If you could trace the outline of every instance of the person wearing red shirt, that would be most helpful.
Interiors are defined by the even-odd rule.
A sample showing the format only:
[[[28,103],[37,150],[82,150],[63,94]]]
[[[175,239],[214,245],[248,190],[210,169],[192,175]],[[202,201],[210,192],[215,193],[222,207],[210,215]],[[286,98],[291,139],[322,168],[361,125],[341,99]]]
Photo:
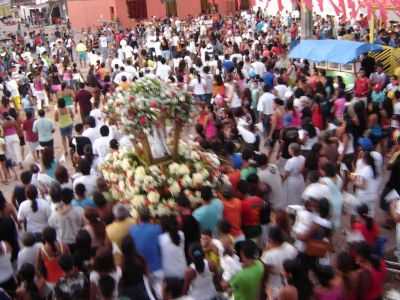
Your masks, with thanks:
[[[357,208],[357,212],[360,217],[360,220],[355,220],[353,224],[352,225],[353,230],[359,232],[363,237],[366,242],[370,247],[374,247],[376,244],[379,234],[379,226],[374,222],[373,218],[368,215],[369,211],[368,207],[366,204],[362,204]]]
[[[239,191],[245,195],[241,203],[242,225],[242,229],[246,239],[251,239],[258,238],[261,234],[261,211],[263,207],[264,201],[258,196],[256,194],[257,190],[249,188],[249,184],[245,181],[241,180],[238,186]]]
[[[368,95],[370,88],[370,80],[367,78],[364,70],[360,70],[360,71],[354,85],[354,94],[356,98],[359,98],[359,100],[366,100],[366,98]]]
[[[228,185],[223,187],[223,191],[221,197],[223,204],[223,219],[227,221],[231,225],[230,234],[237,240],[244,236],[243,235],[241,229],[241,208],[242,204],[240,199],[234,197],[232,187]]]
[[[81,82],[80,86],[80,90],[76,93],[75,98],[75,113],[79,112],[78,111],[78,105],[79,107],[80,115],[83,123],[89,115],[92,108],[92,106],[90,99],[91,101],[92,95],[89,91],[85,89],[85,84]]]
[[[361,242],[355,245],[355,258],[356,262],[360,267],[358,273],[359,281],[359,285],[358,289],[361,295],[360,299],[371,300],[377,300],[382,298],[384,291],[384,286],[387,270],[384,260],[373,256],[371,247],[365,242]]]

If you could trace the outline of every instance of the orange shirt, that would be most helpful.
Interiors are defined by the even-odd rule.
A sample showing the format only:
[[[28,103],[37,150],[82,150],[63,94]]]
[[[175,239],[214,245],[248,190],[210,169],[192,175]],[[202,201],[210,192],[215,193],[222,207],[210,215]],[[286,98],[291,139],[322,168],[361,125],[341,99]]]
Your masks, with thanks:
[[[231,234],[235,237],[239,236],[241,233],[241,202],[238,198],[233,198],[229,200],[223,200],[223,204],[224,208],[223,213],[224,220],[226,220],[231,226]]]

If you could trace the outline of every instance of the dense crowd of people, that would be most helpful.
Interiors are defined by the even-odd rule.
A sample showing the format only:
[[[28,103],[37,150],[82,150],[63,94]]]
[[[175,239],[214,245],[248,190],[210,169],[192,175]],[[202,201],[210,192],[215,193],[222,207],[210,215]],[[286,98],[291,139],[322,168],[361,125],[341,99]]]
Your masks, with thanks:
[[[291,300],[382,300],[387,273],[383,256],[385,240],[377,220],[378,210],[382,210],[386,219],[383,225],[392,231],[400,223],[399,180],[400,164],[400,78],[386,74],[381,65],[368,56],[362,57],[353,90],[348,87],[340,76],[333,78],[307,61],[288,59],[289,48],[299,37],[297,20],[291,18],[265,17],[259,13],[242,13],[234,18],[211,16],[183,19],[175,18],[142,22],[132,29],[122,29],[109,25],[73,34],[64,27],[48,33],[42,30],[15,36],[4,46],[0,54],[0,96],[1,100],[0,169],[1,187],[16,183],[12,195],[0,192],[0,299],[60,299],[203,300],[224,299],[247,300],[268,299]],[[191,92],[196,103],[192,124],[186,124],[186,139],[193,138],[205,149],[217,153],[221,159],[221,170],[229,180],[217,190],[205,185],[200,188],[202,204],[195,208],[183,193],[176,198],[175,215],[153,216],[146,207],[139,208],[136,217],[121,203],[111,201],[107,184],[98,168],[110,153],[133,144],[115,124],[110,123],[102,108],[115,90],[128,88],[131,82],[146,76],[167,81]],[[362,18],[350,28],[339,29],[353,39],[355,30],[362,34],[367,32]],[[318,19],[315,28],[327,38],[331,30],[329,21]]]

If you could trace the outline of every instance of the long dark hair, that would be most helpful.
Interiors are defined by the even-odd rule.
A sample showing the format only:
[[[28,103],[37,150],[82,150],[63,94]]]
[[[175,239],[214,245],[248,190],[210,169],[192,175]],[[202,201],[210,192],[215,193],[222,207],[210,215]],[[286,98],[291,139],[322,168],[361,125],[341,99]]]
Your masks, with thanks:
[[[313,288],[312,289],[312,284],[304,268],[301,264],[298,259],[290,259],[284,261],[283,265],[285,272],[289,274],[288,283],[292,285],[297,289],[298,295],[298,300],[307,300],[311,299],[312,292]]]
[[[53,149],[49,148],[50,147],[45,147],[42,152],[42,163],[45,169],[50,169],[54,161],[54,153]]]
[[[177,246],[179,246],[181,241],[181,238],[179,234],[178,225],[177,221],[175,216],[171,215],[167,216],[165,216],[161,219],[161,223],[164,230],[164,231],[168,233],[170,237],[172,242]]]
[[[196,271],[199,273],[203,273],[205,268],[205,265],[204,260],[205,256],[202,248],[201,245],[196,243],[197,244],[193,244],[190,248],[190,255],[195,266]]]
[[[374,225],[374,221],[373,218],[368,215],[369,211],[369,209],[367,205],[365,204],[361,204],[361,205],[357,207],[357,212],[359,215],[364,221],[369,232],[370,231],[372,230]]]
[[[124,259],[122,269],[122,285],[126,286],[130,285],[136,281],[138,277],[142,277],[146,272],[147,267],[145,259],[141,256],[137,250],[136,245],[133,239],[129,234],[122,241],[121,249]]]
[[[33,185],[29,185],[26,190],[26,195],[29,200],[31,200],[31,208],[33,212],[37,212],[38,210],[38,202],[37,204],[38,193],[37,188]]]
[[[6,203],[7,203],[5,198],[1,190],[0,192],[0,209],[1,211],[5,209],[6,207]]]
[[[376,178],[378,174],[377,173],[375,162],[375,161],[370,152],[369,151],[365,151],[364,154],[364,159],[365,163],[371,167],[373,171],[373,175],[375,179]]]
[[[43,242],[48,243],[50,246],[56,257],[58,255],[57,242],[57,236],[56,231],[54,228],[50,227],[47,227],[43,229],[42,234],[42,238]]]

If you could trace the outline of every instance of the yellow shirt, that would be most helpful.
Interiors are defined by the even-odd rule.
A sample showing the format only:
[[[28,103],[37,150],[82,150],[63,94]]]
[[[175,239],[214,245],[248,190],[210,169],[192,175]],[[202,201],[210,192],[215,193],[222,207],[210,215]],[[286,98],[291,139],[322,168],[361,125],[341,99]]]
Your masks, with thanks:
[[[78,43],[76,47],[76,51],[79,52],[86,52],[87,50],[86,45],[82,43]]]
[[[136,223],[134,219],[132,218],[128,218],[122,221],[116,221],[108,225],[107,224],[106,231],[107,235],[110,241],[116,243],[120,248],[124,237],[128,235],[130,227]]]

